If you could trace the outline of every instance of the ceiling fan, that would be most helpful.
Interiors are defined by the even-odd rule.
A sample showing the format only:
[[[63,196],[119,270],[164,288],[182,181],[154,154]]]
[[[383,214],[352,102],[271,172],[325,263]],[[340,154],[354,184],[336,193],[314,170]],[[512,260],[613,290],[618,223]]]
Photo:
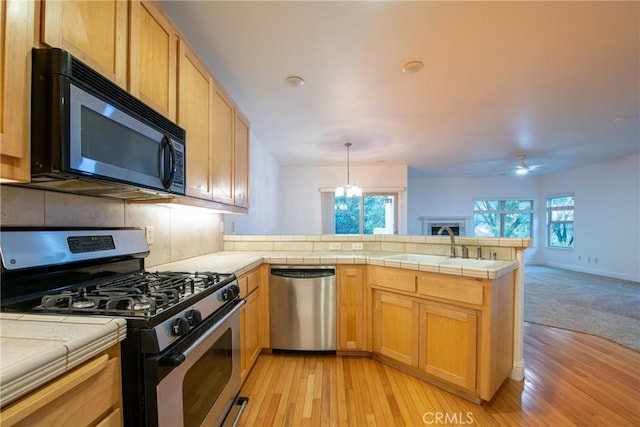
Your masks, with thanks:
[[[515,169],[516,174],[520,175],[524,175],[528,173],[531,168],[523,160],[527,157],[524,155],[519,155],[518,158],[519,162]]]

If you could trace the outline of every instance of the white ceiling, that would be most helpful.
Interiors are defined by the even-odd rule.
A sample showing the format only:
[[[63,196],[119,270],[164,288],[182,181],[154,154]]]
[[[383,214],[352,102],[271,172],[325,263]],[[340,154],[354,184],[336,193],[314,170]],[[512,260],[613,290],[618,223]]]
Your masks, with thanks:
[[[538,175],[605,161],[640,151],[640,2],[468,2],[384,1],[326,2],[164,1],[160,2],[250,121],[253,132],[282,165],[345,165],[345,142],[351,142],[351,165],[407,164],[411,176],[492,176],[512,174],[521,154]],[[421,60],[425,67],[417,74],[403,74],[401,68],[407,61]],[[283,82],[288,75],[303,76],[305,85],[291,88]]]

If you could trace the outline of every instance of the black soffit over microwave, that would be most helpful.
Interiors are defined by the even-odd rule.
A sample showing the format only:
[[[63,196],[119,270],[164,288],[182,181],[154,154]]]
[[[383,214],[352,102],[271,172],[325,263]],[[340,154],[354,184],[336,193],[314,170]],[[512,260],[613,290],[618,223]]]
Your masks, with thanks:
[[[132,200],[161,199],[185,194],[186,167],[185,160],[185,130],[163,116],[64,50],[53,48],[33,49],[31,132],[31,165],[32,181],[27,186],[72,193]]]

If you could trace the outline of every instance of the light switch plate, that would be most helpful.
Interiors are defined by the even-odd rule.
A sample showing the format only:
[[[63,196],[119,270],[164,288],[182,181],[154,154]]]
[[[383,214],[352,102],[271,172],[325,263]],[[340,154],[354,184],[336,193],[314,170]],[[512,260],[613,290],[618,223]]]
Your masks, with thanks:
[[[340,250],[341,248],[341,244],[339,243],[330,243],[330,250]]]
[[[352,243],[352,249],[355,250],[362,250],[363,248],[363,244],[361,243]]]

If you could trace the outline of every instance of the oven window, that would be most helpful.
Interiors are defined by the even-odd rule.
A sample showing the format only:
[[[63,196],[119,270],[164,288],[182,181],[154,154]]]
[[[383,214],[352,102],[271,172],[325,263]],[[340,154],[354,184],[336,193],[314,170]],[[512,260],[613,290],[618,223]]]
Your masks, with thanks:
[[[190,369],[186,374],[183,384],[183,399],[184,427],[200,426],[205,417],[213,406],[218,397],[231,377],[233,368],[232,351],[232,331],[229,327],[222,335]]]

